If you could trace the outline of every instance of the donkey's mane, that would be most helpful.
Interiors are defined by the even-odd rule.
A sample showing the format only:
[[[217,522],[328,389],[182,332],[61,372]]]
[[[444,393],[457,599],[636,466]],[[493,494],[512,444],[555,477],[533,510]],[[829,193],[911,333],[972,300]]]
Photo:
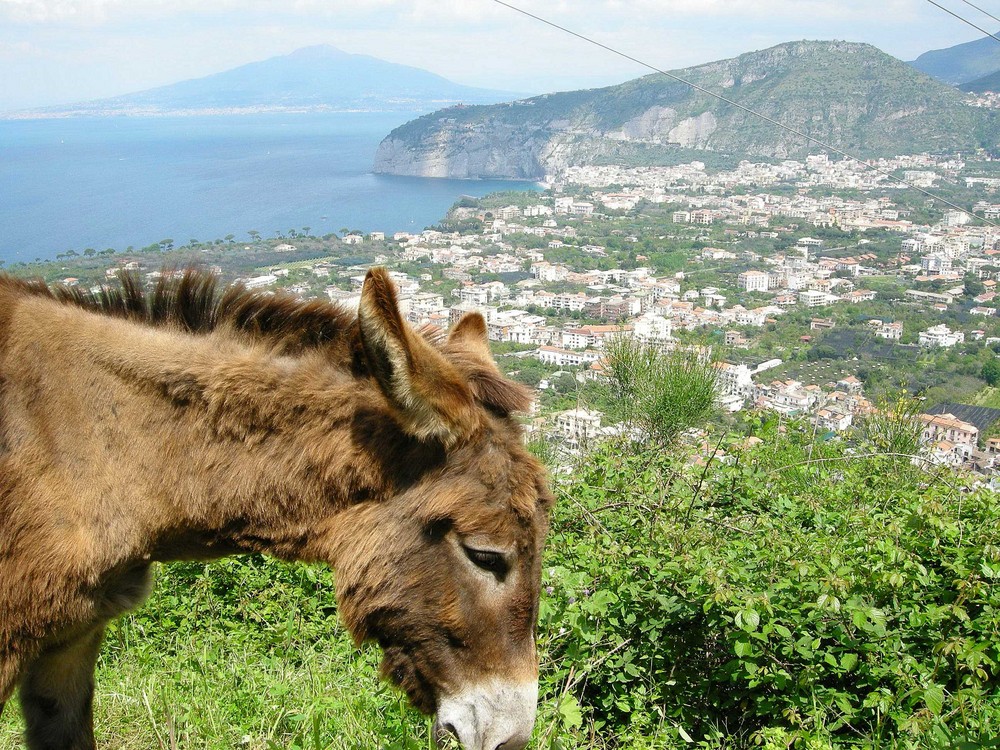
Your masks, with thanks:
[[[356,314],[325,300],[306,300],[287,292],[250,289],[238,282],[220,289],[216,275],[197,268],[189,268],[181,272],[163,271],[152,290],[147,291],[136,272],[118,273],[116,285],[103,285],[96,291],[63,285],[48,286],[40,280],[27,281],[8,276],[1,280],[34,295],[48,297],[89,311],[159,327],[167,327],[194,333],[230,330],[270,344],[283,354],[294,355],[336,344],[344,346],[341,352],[354,350],[357,336]],[[505,378],[493,367],[488,368],[456,351],[450,351],[446,338],[435,326],[425,326],[417,332],[459,367],[476,397],[484,406],[505,417],[514,411],[526,411],[532,401],[526,388]]]
[[[274,292],[250,289],[239,283],[228,285],[220,291],[217,276],[199,269],[191,268],[179,273],[164,271],[153,288],[147,291],[135,272],[123,272],[118,275],[118,285],[103,285],[96,291],[56,284],[49,292],[54,298],[90,311],[156,326],[177,328],[194,333],[205,333],[216,330],[229,329],[278,344],[287,353],[317,348],[344,336],[355,319],[351,313],[323,300],[303,300],[288,292]],[[36,291],[47,289],[43,284],[31,284]]]

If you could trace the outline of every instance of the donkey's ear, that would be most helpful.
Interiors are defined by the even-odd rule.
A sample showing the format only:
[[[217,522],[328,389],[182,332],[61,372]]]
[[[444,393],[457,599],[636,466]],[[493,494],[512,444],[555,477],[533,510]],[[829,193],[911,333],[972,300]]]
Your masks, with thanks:
[[[448,339],[449,348],[460,348],[486,362],[493,363],[493,358],[489,343],[487,326],[484,317],[478,312],[467,312],[450,331]]]
[[[395,288],[385,268],[372,268],[367,274],[362,291],[358,317],[361,338],[369,368],[384,394],[395,408],[399,420],[407,433],[421,440],[438,439],[447,446],[453,444],[474,429],[477,419],[472,392],[454,366],[421,336],[412,331],[400,315]]]
[[[454,359],[465,364],[464,370],[470,387],[478,400],[495,412],[505,416],[515,412],[527,412],[533,400],[529,389],[505,378],[497,367],[490,348],[487,325],[482,315],[476,311],[465,314],[450,332],[447,344],[447,351]]]

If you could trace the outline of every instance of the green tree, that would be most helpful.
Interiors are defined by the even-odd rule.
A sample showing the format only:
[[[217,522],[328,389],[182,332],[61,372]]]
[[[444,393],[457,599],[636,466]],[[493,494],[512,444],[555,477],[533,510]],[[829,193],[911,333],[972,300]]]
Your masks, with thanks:
[[[980,375],[980,377],[984,380],[991,386],[996,386],[1000,381],[1000,360],[993,358],[983,364]]]
[[[576,378],[571,373],[563,372],[556,376],[551,382],[552,387],[559,393],[564,395],[572,393],[576,390],[577,386]]]
[[[974,297],[983,293],[985,289],[983,282],[973,274],[966,274],[964,278],[964,294],[967,296]]]
[[[677,350],[666,355],[653,347],[644,345],[627,336],[619,336],[608,342],[605,352],[610,382],[608,397],[614,414],[626,424],[640,428],[648,437],[665,445],[671,443],[684,431],[704,424],[714,412],[717,390],[717,369],[693,352]]]

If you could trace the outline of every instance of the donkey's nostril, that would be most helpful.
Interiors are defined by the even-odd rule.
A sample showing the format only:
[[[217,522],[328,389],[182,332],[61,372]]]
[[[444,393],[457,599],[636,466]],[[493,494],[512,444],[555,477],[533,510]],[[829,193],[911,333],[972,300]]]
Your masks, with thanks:
[[[527,745],[528,740],[519,737],[515,737],[499,744],[494,750],[523,750]]]
[[[449,740],[455,740],[460,739],[458,732],[454,725],[450,722],[441,723],[438,719],[434,723],[432,733],[434,741],[439,747],[447,743],[450,745]]]

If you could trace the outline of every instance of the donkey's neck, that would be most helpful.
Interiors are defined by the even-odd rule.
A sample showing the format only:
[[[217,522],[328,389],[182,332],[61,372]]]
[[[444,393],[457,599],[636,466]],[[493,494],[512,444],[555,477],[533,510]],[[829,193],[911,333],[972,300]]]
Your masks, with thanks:
[[[117,487],[112,498],[95,498],[86,512],[105,516],[86,519],[95,529],[127,511],[127,545],[153,559],[210,557],[237,552],[264,552],[290,560],[317,556],[316,534],[331,527],[330,519],[356,503],[381,499],[407,481],[406,467],[434,465],[434,456],[410,456],[415,451],[429,451],[402,437],[377,389],[364,377],[354,377],[344,362],[330,362],[320,350],[293,358],[276,356],[262,346],[250,344],[223,330],[202,337],[141,326],[63,307],[60,316],[74,317],[42,343],[52,360],[73,361],[87,409],[75,408],[76,418],[65,424],[54,461],[90,472],[89,487]],[[62,408],[53,391],[53,408]],[[58,422],[50,412],[47,423]],[[86,436],[103,435],[101,442]]]

